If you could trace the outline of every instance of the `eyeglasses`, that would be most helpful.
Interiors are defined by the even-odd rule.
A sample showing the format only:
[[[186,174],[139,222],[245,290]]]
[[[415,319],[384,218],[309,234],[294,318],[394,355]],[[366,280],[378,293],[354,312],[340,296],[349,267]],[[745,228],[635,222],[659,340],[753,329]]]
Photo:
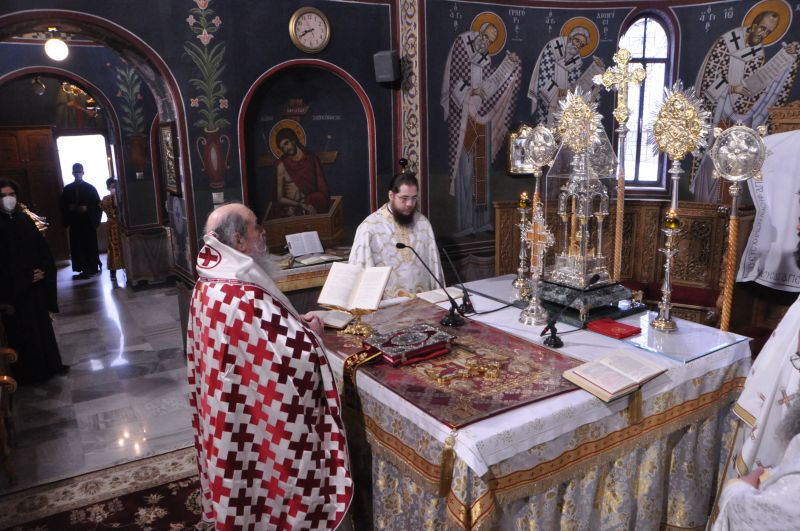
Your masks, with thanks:
[[[403,203],[416,203],[418,200],[418,196],[395,196],[396,199]]]

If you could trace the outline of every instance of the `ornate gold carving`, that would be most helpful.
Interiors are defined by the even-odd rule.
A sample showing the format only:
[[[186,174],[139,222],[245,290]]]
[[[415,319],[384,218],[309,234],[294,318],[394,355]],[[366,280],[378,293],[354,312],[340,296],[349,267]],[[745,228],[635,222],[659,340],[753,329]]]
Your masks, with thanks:
[[[629,116],[629,110],[627,106],[627,98],[628,86],[632,84],[637,85],[641,84],[644,80],[646,76],[646,72],[640,64],[633,67],[628,67],[631,57],[631,53],[623,48],[619,48],[613,57],[615,65],[606,69],[602,75],[598,75],[593,78],[594,83],[602,85],[607,91],[613,88],[617,90],[617,104],[613,114],[619,123],[624,124],[627,120]]]
[[[659,151],[666,153],[671,160],[676,161],[683,159],[687,154],[695,151],[700,147],[705,147],[710,129],[710,113],[704,110],[700,101],[689,91],[684,91],[682,84],[679,80],[671,90],[665,89],[666,98],[657,114],[656,120],[651,131],[654,144]]]
[[[800,129],[800,100],[795,100],[782,107],[773,107],[769,109],[769,121],[771,125],[771,131],[773,134]]]
[[[596,110],[596,104],[587,102],[589,95],[582,92],[579,87],[568,93],[565,99],[559,101],[560,110],[555,116],[558,126],[558,131],[561,137],[561,142],[569,147],[576,153],[584,153],[599,140],[602,129],[601,121],[602,117]]]

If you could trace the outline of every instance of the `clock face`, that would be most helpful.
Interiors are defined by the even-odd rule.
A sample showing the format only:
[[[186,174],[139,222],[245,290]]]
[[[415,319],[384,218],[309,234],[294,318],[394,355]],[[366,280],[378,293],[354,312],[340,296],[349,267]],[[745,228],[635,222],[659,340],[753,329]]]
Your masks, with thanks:
[[[295,45],[302,50],[311,53],[315,53],[320,51],[326,47],[330,38],[330,27],[327,19],[323,13],[316,9],[312,8],[300,8],[292,17],[290,24],[290,36]]]

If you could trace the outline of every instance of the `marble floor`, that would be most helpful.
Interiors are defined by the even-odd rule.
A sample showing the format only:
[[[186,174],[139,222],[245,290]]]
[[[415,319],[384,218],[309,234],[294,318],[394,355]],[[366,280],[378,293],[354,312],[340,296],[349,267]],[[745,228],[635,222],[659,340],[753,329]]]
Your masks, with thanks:
[[[192,434],[185,357],[183,353],[176,287],[165,286],[134,290],[125,286],[124,272],[118,272],[118,282],[112,283],[107,272],[85,280],[73,279],[72,269],[67,265],[58,271],[60,313],[54,317],[54,328],[64,363],[72,367],[68,375],[56,377],[44,384],[19,388],[14,398],[16,442],[12,455],[19,478],[18,484],[11,489],[5,477],[0,477],[0,494],[65,478],[192,445]]]

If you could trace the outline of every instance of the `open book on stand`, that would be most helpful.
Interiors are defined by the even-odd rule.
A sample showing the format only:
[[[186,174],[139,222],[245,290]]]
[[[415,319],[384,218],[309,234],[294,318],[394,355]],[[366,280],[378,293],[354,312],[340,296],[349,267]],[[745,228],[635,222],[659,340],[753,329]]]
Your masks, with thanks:
[[[292,256],[297,257],[303,256],[314,253],[323,253],[324,251],[317,231],[302,232],[304,233],[287,234],[286,237],[287,246]]]
[[[331,267],[317,302],[322,306],[337,308],[348,311],[357,310],[377,310],[381,301],[391,270],[390,266],[370,267],[366,268],[353,264],[334,262]]]
[[[648,360],[641,354],[631,351],[620,349],[600,359],[582,364],[563,373],[564,378],[594,395],[606,403],[633,392],[646,382],[667,371],[667,367],[662,366]]]

